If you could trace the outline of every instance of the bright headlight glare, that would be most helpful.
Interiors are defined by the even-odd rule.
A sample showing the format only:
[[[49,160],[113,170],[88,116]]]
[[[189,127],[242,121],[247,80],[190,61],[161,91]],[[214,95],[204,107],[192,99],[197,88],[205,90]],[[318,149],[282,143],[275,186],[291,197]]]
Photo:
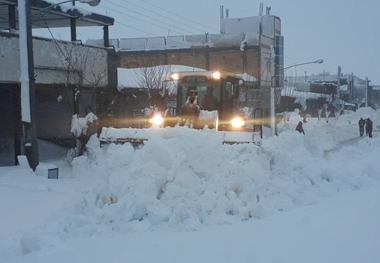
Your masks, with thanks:
[[[213,79],[219,80],[220,78],[221,80],[221,73],[219,71],[215,71],[215,73],[214,71],[212,75]]]
[[[171,79],[174,80],[179,80],[179,74],[178,73],[174,73],[171,75]]]
[[[241,128],[245,125],[245,121],[240,117],[236,117],[231,120],[231,124],[233,128]]]
[[[153,125],[158,126],[162,125],[164,121],[163,116],[162,118],[161,114],[155,114],[150,120],[150,121]]]

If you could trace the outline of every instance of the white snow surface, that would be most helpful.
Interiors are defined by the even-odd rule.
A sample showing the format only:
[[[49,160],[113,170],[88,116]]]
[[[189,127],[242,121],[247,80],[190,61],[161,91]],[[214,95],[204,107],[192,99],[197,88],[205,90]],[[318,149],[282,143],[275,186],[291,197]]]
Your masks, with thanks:
[[[94,113],[90,112],[84,117],[80,117],[76,114],[75,113],[72,117],[71,126],[71,132],[75,137],[79,137],[82,135],[86,134],[88,129],[88,125],[95,122],[98,118],[97,117]]]
[[[357,112],[330,119],[329,123],[312,119],[304,125],[306,137],[293,131],[300,118],[293,114],[291,120],[282,126],[278,137],[264,138],[260,147],[253,144],[235,145],[221,145],[226,133],[209,130],[194,130],[179,127],[162,129],[104,129],[102,136],[118,138],[128,136],[143,137],[149,139],[143,148],[135,149],[130,145],[106,145],[101,148],[97,138],[93,136],[87,146],[87,155],[74,159],[71,168],[61,162],[57,163],[61,171],[59,180],[49,180],[24,169],[0,168],[0,209],[2,213],[0,227],[0,262],[121,262],[149,262],[153,260],[161,262],[379,262],[380,254],[377,248],[380,243],[378,223],[380,218],[379,169],[380,139],[378,135],[380,112],[369,109],[359,109]],[[357,121],[361,117],[371,117],[374,122],[375,135],[373,139],[358,137]]]

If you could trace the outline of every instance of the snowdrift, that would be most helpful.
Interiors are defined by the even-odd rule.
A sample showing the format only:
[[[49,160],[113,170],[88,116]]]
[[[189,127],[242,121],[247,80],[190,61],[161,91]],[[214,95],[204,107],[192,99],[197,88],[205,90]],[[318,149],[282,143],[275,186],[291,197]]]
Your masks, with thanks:
[[[223,134],[208,130],[198,131],[180,127],[163,129],[149,130],[114,129],[106,132],[117,137],[139,133],[150,139],[142,149],[135,150],[129,145],[108,145],[100,148],[98,138],[92,137],[89,143],[87,155],[73,160],[73,175],[81,177],[91,177],[96,186],[80,205],[80,210],[85,213],[85,218],[93,220],[113,229],[141,230],[162,227],[185,229],[196,229],[205,224],[219,224],[264,217],[274,212],[288,210],[297,205],[305,205],[317,202],[320,197],[332,194],[343,190],[354,189],[378,179],[376,170],[380,169],[380,165],[376,160],[379,150],[380,142],[378,138],[372,140],[357,138],[357,116],[370,114],[376,121],[380,115],[367,109],[336,119],[330,119],[329,123],[313,120],[305,124],[306,136],[294,132],[293,124],[287,124],[288,130],[275,137],[263,140],[261,148],[255,145],[222,145]]]

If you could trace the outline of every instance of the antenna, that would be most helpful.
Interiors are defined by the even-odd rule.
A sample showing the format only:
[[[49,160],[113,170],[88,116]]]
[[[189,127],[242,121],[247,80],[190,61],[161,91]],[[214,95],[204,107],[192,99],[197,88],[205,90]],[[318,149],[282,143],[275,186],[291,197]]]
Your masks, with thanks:
[[[266,15],[270,15],[271,10],[271,6],[267,6],[266,9]]]
[[[223,34],[225,33],[224,26],[224,7],[222,4],[220,7],[220,33]]]

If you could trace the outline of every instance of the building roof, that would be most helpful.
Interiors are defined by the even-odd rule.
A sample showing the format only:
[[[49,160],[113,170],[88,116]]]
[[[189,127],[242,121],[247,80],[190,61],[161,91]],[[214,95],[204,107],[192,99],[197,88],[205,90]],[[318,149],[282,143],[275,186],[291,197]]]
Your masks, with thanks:
[[[52,5],[53,3],[43,0],[33,0],[31,2],[32,24],[33,28],[46,28],[47,24],[51,28],[70,27],[70,18],[76,18],[76,27],[93,26],[97,26],[114,25],[114,18],[91,12],[78,8],[70,6],[55,6],[47,10],[46,8]],[[0,28],[6,29],[9,27],[8,23],[9,19],[8,10],[8,5],[17,6],[17,0],[0,0]],[[16,13],[16,27],[18,27],[18,23],[17,10]]]

